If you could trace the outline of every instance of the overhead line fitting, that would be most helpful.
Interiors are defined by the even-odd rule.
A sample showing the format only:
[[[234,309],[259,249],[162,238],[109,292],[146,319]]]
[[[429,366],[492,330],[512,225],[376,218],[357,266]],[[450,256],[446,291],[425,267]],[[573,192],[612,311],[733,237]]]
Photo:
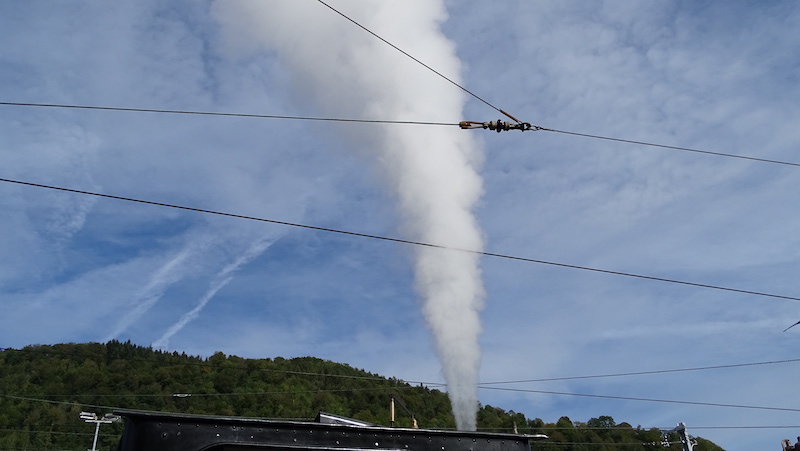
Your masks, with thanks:
[[[534,131],[545,130],[541,127],[532,125],[526,122],[520,122],[514,123],[507,121],[498,120],[496,121],[483,122],[469,121],[463,121],[459,122],[459,127],[462,129],[487,129],[495,131],[499,133],[502,131],[514,130],[527,131]]]

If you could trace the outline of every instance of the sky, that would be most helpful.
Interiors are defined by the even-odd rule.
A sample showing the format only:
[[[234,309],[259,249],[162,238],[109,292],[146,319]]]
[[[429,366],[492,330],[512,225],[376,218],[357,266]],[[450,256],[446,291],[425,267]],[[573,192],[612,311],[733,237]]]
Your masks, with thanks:
[[[217,352],[253,358],[314,356],[413,382],[443,383],[466,404],[476,401],[553,422],[564,415],[577,422],[604,415],[636,426],[669,428],[684,421],[690,434],[707,438],[728,450],[777,449],[781,439],[800,436],[799,335],[799,301],[584,270],[588,268],[798,298],[800,167],[579,136],[571,132],[799,164],[800,6],[794,1],[525,2],[328,0],[328,4],[420,61],[416,62],[318,1],[220,0],[214,1],[56,2],[38,1],[0,3],[0,178],[316,227],[312,229],[0,182],[0,346],[117,340],[205,357]],[[444,123],[449,125],[359,123],[21,106],[7,103],[67,105],[305,117]],[[459,130],[458,121],[508,120],[497,108],[546,131]],[[320,228],[427,243],[465,252],[329,232]],[[586,376],[654,372],[627,376],[582,378]]]

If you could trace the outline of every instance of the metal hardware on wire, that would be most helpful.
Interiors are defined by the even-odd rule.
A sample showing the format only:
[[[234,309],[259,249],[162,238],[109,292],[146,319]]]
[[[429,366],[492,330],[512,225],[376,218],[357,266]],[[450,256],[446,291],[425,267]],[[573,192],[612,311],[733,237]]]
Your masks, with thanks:
[[[469,121],[463,121],[459,122],[460,129],[487,129],[499,132],[511,130],[530,131],[537,131],[542,129],[541,127],[533,126],[529,123],[525,122],[520,122],[514,123],[507,121],[498,120],[496,121],[483,122]]]

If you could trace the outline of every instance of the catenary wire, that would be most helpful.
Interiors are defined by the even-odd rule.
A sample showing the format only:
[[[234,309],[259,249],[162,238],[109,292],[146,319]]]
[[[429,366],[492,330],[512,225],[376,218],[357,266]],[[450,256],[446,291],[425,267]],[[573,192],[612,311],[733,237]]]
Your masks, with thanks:
[[[703,406],[763,410],[796,412],[800,412],[800,409],[792,408],[758,406],[731,404],[704,402],[677,400],[671,400],[648,398],[605,395],[578,393],[562,392],[538,390],[507,388],[508,387],[478,387],[485,390],[505,391],[521,393],[529,393],[546,394],[564,396],[572,396],[631,401],[660,403],[681,404]]]
[[[571,396],[641,402],[674,404],[713,407],[776,411],[800,412],[800,409],[794,408],[759,406],[692,401],[620,396],[550,391],[506,388],[496,387],[482,387],[486,390],[506,391],[520,393],[532,393],[562,396]],[[282,392],[242,393],[190,394],[185,398],[190,398],[194,396],[203,397],[224,396],[265,395],[295,393],[315,393],[319,390],[309,391],[298,390],[300,391]],[[61,401],[1,393],[0,398],[5,398],[33,402],[38,402],[59,405],[72,405],[76,401]],[[119,406],[112,406],[78,403],[81,405],[95,408],[114,409]]]
[[[753,366],[776,365],[800,362],[799,358],[782,360],[721,365],[702,367],[659,370],[609,374],[597,375],[572,376],[522,380],[487,382],[478,384],[479,386],[518,383],[575,380],[612,377],[636,376],[691,371],[700,371],[735,368]],[[318,376],[336,378],[382,381],[387,380],[379,376],[361,376],[286,370],[279,370],[267,368],[258,368],[258,371],[305,376]],[[22,353],[36,354],[57,355],[72,357],[94,357],[89,354],[78,354],[74,352],[63,352],[50,349],[18,349],[10,348],[0,348],[0,352],[4,351]],[[409,384],[421,384],[425,386],[444,386],[444,382],[437,382],[410,380],[397,380],[397,382]],[[184,362],[164,364],[163,366],[214,366],[214,363],[203,362]],[[117,360],[136,362],[152,362],[148,359],[132,357],[116,357]],[[248,367],[231,367],[235,369],[249,371]]]
[[[0,182],[10,183],[99,197],[202,213],[256,221],[345,235],[437,249],[464,252],[484,256],[565,268],[660,282],[752,295],[787,300],[800,301],[800,297],[790,296],[721,286],[625,272],[550,261],[470,249],[460,248],[431,243],[343,230],[296,223],[211,210],[152,201],[113,195],[28,182],[4,178],[0,178]]]
[[[277,115],[181,110],[142,108],[82,105],[18,102],[0,102],[0,105],[7,106],[74,109],[127,112],[135,112],[190,115],[273,119],[296,120],[348,123],[379,124],[418,125],[435,126],[459,126],[459,123],[451,122],[417,121],[381,120],[346,118],[337,118]],[[720,152],[641,141],[595,135],[536,126],[536,130],[610,141],[681,151],[760,162],[800,167],[799,163]]]
[[[647,146],[711,155],[742,159],[753,161],[793,166],[800,167],[800,163],[789,162],[778,160],[761,158],[749,156],[710,151],[684,147],[659,144],[641,141],[595,135],[569,131],[546,128],[537,126],[537,130],[564,134],[589,138]]]
[[[212,113],[162,110],[127,109],[119,108],[87,107],[74,107],[78,108],[103,109],[113,109],[121,111],[134,111],[191,114],[209,114],[221,116],[256,117],[267,118],[349,122],[432,125],[457,125],[459,124],[406,121],[391,121],[324,118],[284,116],[274,116],[246,114]],[[727,154],[680,147],[668,146],[643,142],[578,133],[552,129],[539,128],[542,130],[592,138],[679,150],[703,153],[787,165],[800,166],[800,164],[736,155]],[[354,21],[354,23],[388,44],[454,84],[479,100],[504,114],[506,113],[451,80],[390,43],[381,38]],[[662,371],[591,376],[584,376],[584,378],[595,377],[609,377],[642,374],[652,374],[665,372],[686,371],[692,371],[698,369],[679,369]],[[760,409],[783,410],[797,410],[795,409],[781,409],[762,407],[699,403],[691,403],[696,404]],[[628,399],[663,402],[680,402],[676,401],[653,400],[634,398],[619,398]],[[322,1],[318,0],[320,2],[352,21],[349,17],[345,16]],[[498,383],[527,382],[534,380],[523,381],[495,382]],[[596,396],[594,395],[569,394],[575,396]],[[729,367],[731,366],[700,368],[701,369]],[[284,224],[304,227],[306,226],[285,223]],[[402,241],[379,237],[372,237],[397,241]],[[757,364],[743,364],[734,366],[744,366]],[[342,233],[348,233],[342,231],[326,230]],[[419,245],[427,245],[423,243],[409,243]],[[547,444],[562,444],[557,442]],[[311,227],[320,230],[326,229]]]
[[[395,124],[418,125],[449,126],[458,126],[458,123],[418,121],[380,120],[337,118],[278,115],[252,114],[244,113],[217,112],[161,109],[135,108],[81,105],[38,103],[8,102],[0,102],[0,105],[11,106],[55,108],[112,111],[157,113],[214,116],[271,119],[278,119],[358,123],[377,124]]]
[[[455,81],[441,73],[382,37],[322,0],[316,0],[320,3],[368,33],[414,61],[445,80],[459,88],[471,96],[497,111],[519,123],[520,121],[515,118],[508,113],[501,109],[474,93]]]
[[[522,393],[532,393],[547,394],[561,396],[572,396],[644,402],[664,403],[717,407],[762,410],[800,412],[800,409],[776,407],[742,405],[678,400],[671,400],[647,398],[575,393],[538,390],[520,389],[497,387],[485,387],[479,386],[479,388],[487,390],[508,391]],[[50,400],[25,396],[2,393],[0,397],[35,402],[40,402],[54,404],[71,404],[71,402]],[[275,394],[275,392],[265,392],[263,393],[232,393],[202,394],[190,394],[193,396],[232,396],[268,394]],[[81,405],[98,408],[114,409],[114,406],[107,406],[81,403]],[[324,373],[309,373],[322,376],[332,376]],[[380,389],[392,390],[398,387],[388,387]],[[74,397],[83,395],[69,395]],[[295,393],[301,393],[304,391],[299,391]]]
[[[37,402],[50,404],[57,405],[67,405],[69,406],[77,404],[81,406],[94,408],[99,409],[113,410],[118,408],[118,406],[112,406],[102,405],[83,403],[77,403],[73,401],[60,401],[36,398],[32,397],[13,395],[5,393],[0,393],[0,398],[5,398],[18,400],[32,402]]]
[[[35,395],[40,399],[66,397],[72,398],[81,397],[125,398],[179,398],[183,399],[187,398],[253,396],[266,396],[294,394],[341,393],[397,391],[407,388],[414,388],[412,387],[375,387],[373,388],[328,389],[296,390],[283,390],[252,392],[205,393],[188,392],[182,393],[150,393],[128,394],[93,394],[89,393],[83,394],[74,393],[64,394],[43,394]]]
[[[64,435],[87,436],[92,437],[94,433],[88,432],[77,432],[61,431],[45,430],[23,429],[17,429],[1,428],[0,432],[12,432],[35,433],[47,433],[57,435]],[[98,437],[115,437],[115,434],[106,434],[100,433]],[[24,449],[28,450],[31,448],[26,448]]]
[[[535,125],[534,130],[546,131],[590,138],[620,142],[684,151],[756,161],[777,164],[796,166],[800,167],[800,163],[795,163],[769,159],[716,152],[676,146],[671,146],[639,141],[588,134],[548,128]],[[391,47],[462,90],[471,96],[504,115],[510,118],[519,124],[521,121],[468,89],[462,85],[449,78],[402,49],[387,40],[322,0],[316,0],[320,3],[373,36]]]
[[[617,377],[661,374],[683,372],[700,371],[718,369],[725,369],[765,365],[779,364],[800,362],[800,359],[789,359],[785,360],[723,365],[701,367],[659,370],[619,373],[595,375],[565,377],[504,381],[489,382],[479,383],[480,386],[493,385],[523,383],[538,382],[557,381],[587,379]]]

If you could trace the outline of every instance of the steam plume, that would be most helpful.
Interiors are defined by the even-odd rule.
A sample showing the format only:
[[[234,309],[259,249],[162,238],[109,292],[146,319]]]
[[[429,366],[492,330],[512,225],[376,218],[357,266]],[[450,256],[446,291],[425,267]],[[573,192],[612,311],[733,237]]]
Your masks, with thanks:
[[[213,12],[222,25],[232,51],[242,53],[260,51],[274,52],[291,72],[301,100],[313,102],[319,109],[332,116],[402,120],[459,120],[465,101],[463,93],[315,1],[272,2],[223,0],[215,3]],[[361,148],[377,160],[398,200],[408,238],[447,246],[482,250],[481,234],[471,210],[482,194],[482,183],[474,168],[481,163],[480,151],[468,134],[454,128],[389,126],[366,129],[354,139]],[[477,387],[480,358],[478,339],[481,328],[478,313],[482,306],[484,294],[476,255],[447,250],[422,248],[416,250],[415,263],[416,288],[423,299],[423,311],[434,336],[458,429],[474,431],[477,406]],[[411,0],[370,2],[343,0],[332,5],[457,82],[460,65],[453,46],[441,32],[439,26],[447,16],[442,0]]]

